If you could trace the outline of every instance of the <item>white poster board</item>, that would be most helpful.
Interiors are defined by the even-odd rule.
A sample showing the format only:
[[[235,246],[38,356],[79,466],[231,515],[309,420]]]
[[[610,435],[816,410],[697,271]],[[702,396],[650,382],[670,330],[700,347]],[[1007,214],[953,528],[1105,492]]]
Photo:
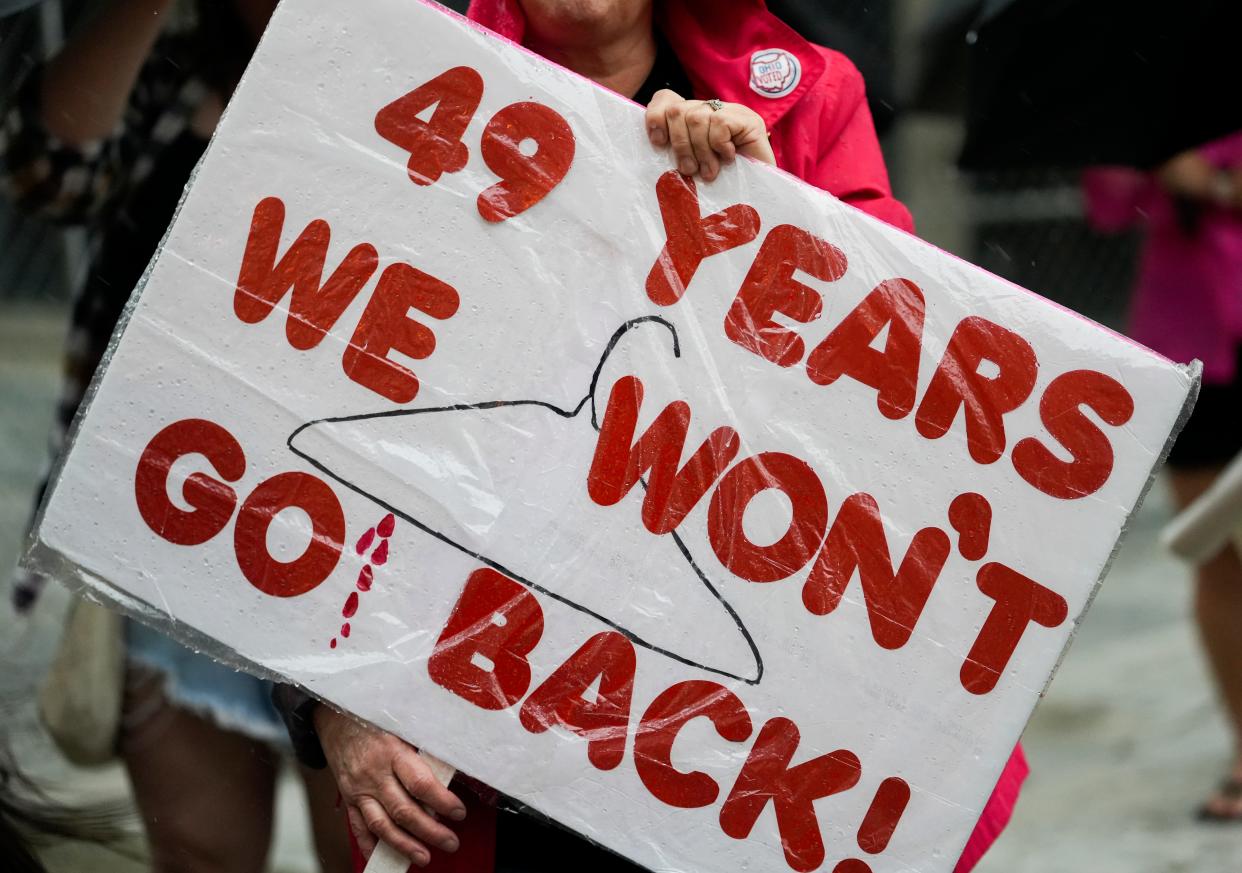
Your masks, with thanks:
[[[635,105],[436,9],[410,0],[286,0],[279,9],[133,305],[36,529],[32,560],[237,663],[287,680],[404,738],[592,839],[655,870],[950,871],[1198,384],[1197,374],[842,204],[786,174],[745,161],[697,187],[671,172],[671,155],[649,146]]]

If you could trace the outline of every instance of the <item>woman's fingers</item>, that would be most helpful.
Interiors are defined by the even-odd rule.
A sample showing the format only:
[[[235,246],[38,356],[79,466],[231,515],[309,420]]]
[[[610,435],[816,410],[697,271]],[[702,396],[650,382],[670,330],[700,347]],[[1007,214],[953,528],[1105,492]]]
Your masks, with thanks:
[[[670,148],[679,171],[686,176],[698,174],[707,182],[718,176],[722,165],[733,162],[739,153],[775,165],[775,159],[763,119],[754,111],[740,104],[718,104],[720,108],[715,110],[705,101],[687,100],[669,89],[656,92],[646,111],[645,120],[649,138],[654,146]]]
[[[687,126],[686,109],[688,101],[680,101],[669,106],[664,115],[669,142],[677,168],[683,175],[690,176],[695,174],[699,167],[690,138],[690,133]]]
[[[705,181],[711,181],[718,175],[720,160],[710,141],[711,116],[717,114],[705,103],[692,103],[687,101],[686,124],[692,149],[699,173]]]
[[[466,810],[462,801],[437,779],[418,753],[411,747],[406,747],[395,756],[392,763],[392,770],[399,782],[412,797],[438,814],[459,822],[465,818]]]
[[[459,840],[451,830],[439,822],[394,778],[383,789],[380,796],[384,811],[394,824],[408,836],[418,841],[420,845],[433,845],[447,852],[455,852],[459,846]]]
[[[325,753],[346,803],[350,826],[364,854],[372,852],[377,839],[387,843],[417,865],[424,866],[430,861],[429,845],[453,853],[459,846],[458,837],[435,817],[437,813],[454,820],[464,819],[465,808],[461,801],[436,779],[431,770],[413,747],[396,737],[320,707],[315,713],[315,722]]]
[[[361,813],[354,804],[347,804],[345,808],[350,829],[364,857],[369,857],[374,850],[376,844],[376,840],[369,830]]]
[[[358,801],[357,808],[367,831],[407,857],[416,865],[425,866],[430,860],[430,853],[425,845],[413,837],[395,823],[379,800],[371,797],[364,797]]]
[[[719,156],[721,163],[726,164],[733,163],[736,157],[736,148],[733,141],[733,133],[727,118],[722,116],[720,111],[712,115],[710,119],[711,123],[708,135],[708,141],[713,151]]]
[[[683,102],[683,98],[675,92],[668,89],[661,89],[655,93],[647,107],[645,115],[645,123],[649,138],[654,146],[661,147],[669,145],[669,137],[665,115],[668,107],[676,103]]]
[[[655,147],[671,147],[678,170],[684,175],[693,175],[699,171],[699,162],[696,157],[687,123],[687,110],[699,101],[688,101],[668,88],[656,92],[648,106],[645,117],[649,138]]]
[[[739,104],[726,104],[719,114],[723,116],[722,121],[728,125],[730,131],[732,144],[738,153],[771,165],[776,163],[765,122],[754,110]]]

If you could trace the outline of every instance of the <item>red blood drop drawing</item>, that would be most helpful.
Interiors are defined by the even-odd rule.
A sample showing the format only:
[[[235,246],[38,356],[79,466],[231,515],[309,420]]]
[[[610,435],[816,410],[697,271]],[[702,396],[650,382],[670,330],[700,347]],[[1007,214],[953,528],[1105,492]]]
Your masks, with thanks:
[[[389,539],[395,530],[396,519],[392,513],[387,513],[376,526],[370,528],[358,538],[356,545],[356,552],[361,555],[368,551],[376,541],[377,533],[380,540],[359,572],[356,582],[356,590],[349,593],[342,609],[342,616],[347,619],[353,618],[360,607],[360,592],[365,593],[372,588],[374,581],[374,567],[381,566],[387,562],[389,555]],[[340,637],[348,639],[351,633],[351,624],[347,621],[340,627]],[[336,649],[339,641],[334,636],[330,641],[330,648]]]
[[[388,556],[388,540],[384,539],[374,551],[370,558],[371,563],[376,566],[381,566],[386,563]]]
[[[392,513],[388,513],[379,523],[376,528],[380,537],[387,538],[391,536],[395,528],[395,517]]]

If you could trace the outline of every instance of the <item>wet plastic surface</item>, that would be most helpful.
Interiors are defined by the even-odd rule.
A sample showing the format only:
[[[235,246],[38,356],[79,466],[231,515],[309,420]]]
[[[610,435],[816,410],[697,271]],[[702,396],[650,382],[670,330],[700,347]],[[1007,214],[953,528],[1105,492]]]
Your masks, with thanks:
[[[431,8],[403,0],[290,0],[281,7],[118,334],[48,499],[29,556],[33,563],[230,664],[288,681],[392,731],[590,838],[656,870],[950,871],[1192,397],[1199,375],[889,227],[778,171],[742,161],[711,184],[685,182],[646,138],[637,107]]]

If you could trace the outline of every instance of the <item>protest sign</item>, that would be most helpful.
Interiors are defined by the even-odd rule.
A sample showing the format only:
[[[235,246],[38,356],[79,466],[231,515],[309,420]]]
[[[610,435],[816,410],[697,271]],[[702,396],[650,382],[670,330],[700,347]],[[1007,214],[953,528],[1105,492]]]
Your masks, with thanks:
[[[30,558],[219,657],[302,685],[621,854],[656,870],[950,871],[1192,395],[1197,374],[886,225],[775,169],[742,160],[710,184],[683,179],[647,140],[639,107],[434,8],[406,0],[285,0],[276,14],[135,300],[42,513]]]

